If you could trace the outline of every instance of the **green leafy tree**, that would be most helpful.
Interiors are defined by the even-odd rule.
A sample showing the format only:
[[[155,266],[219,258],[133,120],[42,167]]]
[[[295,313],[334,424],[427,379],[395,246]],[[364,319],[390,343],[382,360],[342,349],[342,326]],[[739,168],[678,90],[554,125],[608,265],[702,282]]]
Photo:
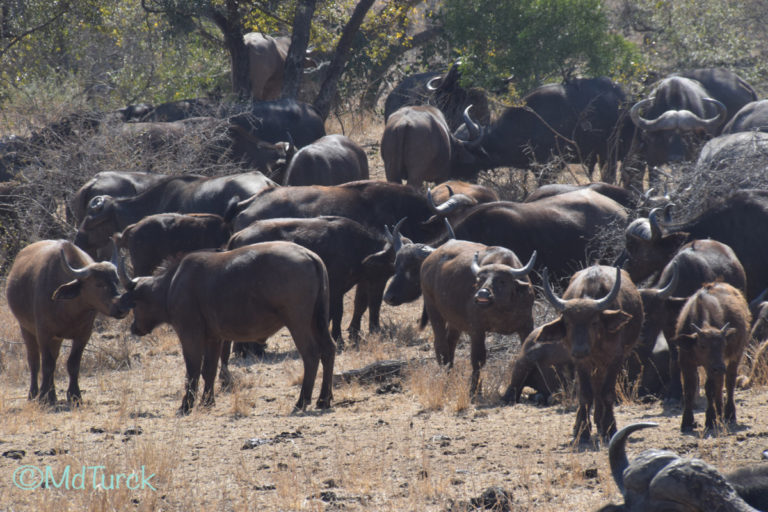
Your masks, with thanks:
[[[633,45],[609,30],[609,23],[601,0],[520,0],[505,2],[494,0],[445,0],[443,13],[446,31],[456,50],[463,58],[463,68],[465,80],[481,83],[490,88],[496,88],[506,77],[511,77],[518,89],[524,91],[543,82],[578,72],[593,76],[631,73],[631,68],[638,65],[640,57]]]

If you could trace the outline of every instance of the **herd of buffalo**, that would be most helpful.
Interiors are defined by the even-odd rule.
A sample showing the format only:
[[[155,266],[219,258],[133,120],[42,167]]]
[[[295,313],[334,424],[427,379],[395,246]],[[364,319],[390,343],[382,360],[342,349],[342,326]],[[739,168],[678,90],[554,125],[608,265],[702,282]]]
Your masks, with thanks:
[[[573,431],[575,442],[590,443],[593,423],[601,440],[610,441],[611,468],[626,503],[602,510],[765,510],[768,488],[764,468],[725,476],[703,462],[652,449],[629,463],[623,449],[629,433],[649,424],[631,425],[618,432],[613,410],[620,376],[635,384],[636,392],[682,403],[681,430],[697,428],[692,405],[699,392],[698,368],[706,371],[704,430],[716,432],[737,421],[734,392],[747,349],[758,354],[740,383],[747,385],[765,373],[765,328],[768,323],[768,190],[740,188],[711,202],[699,214],[674,220],[674,198],[641,193],[644,183],[658,183],[662,164],[706,158],[708,164],[729,165],[722,155],[766,149],[759,132],[768,130],[768,106],[743,79],[725,69],[701,69],[660,79],[647,97],[632,103],[619,86],[606,78],[572,79],[538,88],[492,121],[483,92],[459,87],[456,63],[446,74],[426,73],[406,78],[387,98],[381,150],[387,181],[370,180],[366,153],[346,135],[325,135],[323,120],[311,106],[286,99],[252,102],[246,111],[219,113],[203,99],[157,106],[134,105],[116,112],[126,132],[149,134],[152,145],[211,120],[225,123],[228,142],[221,150],[245,167],[241,173],[215,177],[102,171],[83,184],[67,205],[78,228],[74,241],[42,240],[20,250],[7,277],[7,299],[26,346],[31,379],[29,398],[55,404],[54,370],[62,339],[70,339],[68,402],[80,402],[79,365],[98,313],[121,319],[133,311],[132,333],[141,337],[165,322],[178,334],[186,367],[186,389],[179,412],[188,414],[195,401],[212,405],[217,368],[224,387],[232,383],[228,365],[231,349],[249,350],[286,326],[304,363],[304,376],[296,409],[308,407],[320,363],[323,377],[317,407],[331,408],[334,359],[342,344],[343,295],[356,286],[348,339],[356,342],[366,310],[371,331],[378,330],[381,301],[396,306],[423,298],[422,326],[431,325],[437,362],[451,366],[461,333],[469,335],[472,372],[470,394],[482,394],[481,372],[486,360],[485,333],[517,334],[523,343],[502,401],[515,404],[526,386],[548,396],[567,382],[577,381],[578,405]],[[555,156],[599,170],[604,181],[583,185],[546,185],[521,202],[502,201],[494,190],[472,183],[480,171],[500,167],[526,168]],[[2,165],[22,165],[23,146],[34,144],[34,136],[0,142]],[[537,285],[557,317],[538,327],[533,316]],[[624,245],[608,252],[594,243],[610,228],[623,231]],[[437,185],[422,193],[427,181]]]

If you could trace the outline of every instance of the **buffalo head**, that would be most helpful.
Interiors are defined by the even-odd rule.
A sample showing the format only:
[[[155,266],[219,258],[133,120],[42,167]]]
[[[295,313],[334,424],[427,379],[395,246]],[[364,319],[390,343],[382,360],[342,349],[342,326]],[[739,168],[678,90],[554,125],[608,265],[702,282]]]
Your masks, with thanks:
[[[139,336],[147,335],[156,327],[167,320],[166,298],[171,281],[177,267],[182,258],[175,258],[167,260],[152,276],[130,277],[126,270],[124,259],[118,255],[118,271],[119,279],[127,291],[119,299],[121,308],[134,311],[134,317],[131,327],[132,334]]]
[[[569,289],[576,297],[566,300],[559,297],[553,292],[549,281],[547,268],[543,272],[543,283],[545,296],[550,304],[561,314],[558,319],[545,325],[541,333],[547,339],[559,338],[564,340],[575,360],[582,359],[591,356],[593,347],[602,345],[604,339],[618,332],[632,319],[632,315],[619,309],[608,309],[615,305],[621,289],[621,269],[616,268],[616,274],[611,290],[604,297],[596,299],[585,296],[584,290],[573,290],[573,281]]]
[[[684,358],[702,362],[709,374],[724,375],[726,371],[725,357],[724,356],[728,337],[736,333],[736,329],[730,327],[728,323],[721,327],[712,326],[707,322],[702,326],[692,325],[694,332],[689,334],[680,334],[671,341],[679,347],[681,354],[680,359]]]
[[[537,254],[534,250],[528,263],[523,268],[513,268],[506,265],[495,263],[480,266],[479,259],[479,254],[475,253],[471,267],[472,271],[476,278],[476,291],[474,295],[474,301],[477,306],[484,308],[495,306],[503,308],[513,305],[518,305],[520,301],[515,299],[523,295],[530,295],[532,303],[533,292],[530,280],[525,278],[533,268]]]
[[[412,243],[400,235],[400,227],[407,218],[403,218],[395,226],[391,233],[387,230],[387,235],[395,253],[395,273],[385,292],[383,299],[388,304],[395,306],[416,300],[421,294],[420,271],[422,263],[434,250],[431,246],[419,243]]]
[[[115,208],[114,197],[107,195],[101,195],[92,198],[87,207],[86,214],[79,227],[74,240],[75,245],[81,248],[92,257],[96,258],[98,249],[108,245],[114,232],[120,231],[115,214]]]
[[[658,215],[662,208],[654,208],[650,213],[648,218],[639,218],[632,222],[625,230],[625,252],[622,256],[623,268],[627,271],[633,282],[638,283],[646,279],[653,274],[663,269],[689,237],[689,233],[664,233]]]

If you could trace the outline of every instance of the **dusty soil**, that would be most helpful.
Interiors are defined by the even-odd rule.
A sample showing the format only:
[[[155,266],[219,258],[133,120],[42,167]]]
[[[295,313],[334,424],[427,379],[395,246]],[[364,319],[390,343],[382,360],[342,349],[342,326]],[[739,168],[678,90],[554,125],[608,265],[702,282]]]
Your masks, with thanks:
[[[573,400],[564,395],[547,407],[530,400],[509,408],[498,399],[508,379],[509,366],[520,346],[516,337],[489,336],[490,359],[483,373],[483,398],[476,403],[468,401],[468,350],[465,341],[459,347],[456,370],[448,374],[434,363],[430,330],[417,331],[420,302],[395,309],[383,306],[384,333],[365,337],[359,348],[348,349],[337,356],[335,374],[391,358],[410,362],[402,376],[374,384],[346,383],[337,378],[333,409],[326,411],[309,410],[293,414],[303,367],[285,330],[270,340],[265,359],[233,359],[234,391],[226,393],[216,388],[216,405],[178,418],[185,369],[176,335],[165,327],[142,339],[128,335],[128,321],[101,320],[84,357],[80,382],[85,405],[71,410],[63,403],[53,411],[26,401],[29,378],[24,348],[2,293],[0,311],[0,510],[257,510],[261,511],[324,510],[440,511],[465,509],[489,487],[499,487],[512,495],[512,511],[590,511],[621,499],[610,475],[605,445],[579,449],[570,444],[575,412]],[[623,398],[616,408],[619,427],[638,421],[656,421],[660,427],[633,435],[629,456],[647,448],[662,448],[706,460],[723,470],[758,461],[768,445],[768,391],[764,386],[736,392],[738,426],[715,435],[679,433],[680,409]],[[117,480],[120,489],[94,489],[93,476],[109,485],[109,475],[142,473],[149,483],[138,489],[140,480]],[[67,387],[65,346],[59,358],[56,384],[61,400]],[[20,489],[18,483],[36,484],[50,467],[49,488]],[[55,488],[69,467],[71,483],[82,485],[82,489]],[[365,146],[371,157],[377,158],[376,138]],[[539,318],[552,314],[540,299]],[[380,161],[373,166],[375,177],[382,177]],[[703,408],[696,409],[697,420],[703,424]],[[85,478],[73,479],[86,466]],[[35,466],[24,476],[23,466]]]

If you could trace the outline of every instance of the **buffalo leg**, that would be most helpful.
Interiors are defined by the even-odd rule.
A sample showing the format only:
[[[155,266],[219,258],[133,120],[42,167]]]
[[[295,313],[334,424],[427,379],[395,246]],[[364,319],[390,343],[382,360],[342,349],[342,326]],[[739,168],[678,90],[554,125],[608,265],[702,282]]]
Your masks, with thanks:
[[[683,391],[683,410],[681,427],[681,431],[685,432],[692,430],[695,426],[693,411],[693,406],[695,398],[695,394],[697,389],[697,382],[698,377],[695,365],[687,364],[681,367]]]
[[[67,368],[69,376],[69,386],[67,392],[67,401],[74,405],[78,405],[82,402],[81,391],[79,387],[79,373],[83,351],[89,338],[85,338],[78,338],[73,340],[69,357],[67,361]]]
[[[315,342],[310,333],[295,333],[291,331],[294,341],[303,362],[304,371],[302,384],[299,398],[294,410],[298,411],[303,410],[311,403],[311,399],[314,383],[319,365],[319,360],[318,347],[314,344]]]
[[[231,352],[232,342],[230,341],[223,341],[222,343],[220,359],[221,365],[219,375],[222,390],[226,391],[231,390],[233,383],[233,379],[228,367],[228,363]]]
[[[183,353],[186,369],[186,375],[185,392],[179,412],[182,416],[189,414],[194,404],[196,394],[197,394],[202,361],[202,355],[198,344],[194,350],[183,349]],[[184,341],[181,346],[184,347]]]
[[[474,398],[477,396],[480,382],[480,371],[486,362],[487,352],[485,344],[485,332],[477,332],[471,334],[471,356],[472,372],[470,388],[470,396]],[[455,344],[452,345],[455,352]],[[452,330],[458,334],[458,331]],[[455,337],[458,341],[458,336]]]
[[[201,406],[210,407],[215,404],[214,393],[214,387],[217,368],[222,349],[222,340],[216,339],[209,339],[205,341],[203,360],[202,363],[202,375],[204,383],[202,396],[200,402]]]
[[[599,393],[595,400],[595,423],[599,433],[605,441],[608,441],[616,431],[616,425],[613,407],[616,398],[615,393],[615,389],[620,363],[609,367],[606,374],[596,378],[593,385],[593,389],[599,389]]]
[[[331,336],[343,349],[343,342],[341,334],[341,326],[343,311],[343,293],[340,294],[335,291],[330,296],[330,306],[329,310],[331,323]]]
[[[726,389],[726,401],[724,411],[724,420],[735,424],[736,420],[736,414],[734,398],[734,390],[738,371],[738,360],[729,363],[727,367],[725,383]]]
[[[593,402],[594,394],[590,378],[590,368],[580,367],[577,369],[579,382],[579,401],[573,433],[574,439],[578,439],[579,443],[589,443],[591,436],[591,428],[589,416],[591,406]]]
[[[30,385],[28,397],[29,400],[33,400],[37,397],[39,392],[38,383],[38,375],[40,371],[40,366],[41,356],[36,337],[31,332],[21,329],[21,334],[25,344],[26,345],[28,365],[30,370]]]
[[[316,405],[320,409],[326,409],[331,407],[332,397],[333,376],[336,348],[335,344],[328,334],[327,330],[320,329],[316,335],[317,343],[320,348],[320,358],[322,365],[322,371],[323,373],[319,398]]]
[[[353,315],[347,330],[351,339],[357,344],[359,339],[362,317],[367,308],[368,298],[367,284],[362,282],[357,284],[355,290]]]
[[[707,400],[707,407],[705,417],[705,429],[715,429],[717,420],[722,418],[722,412],[723,406],[722,401],[723,373],[717,373],[713,375],[707,375],[707,379],[705,385],[705,389]]]
[[[61,344],[61,339],[56,338],[50,339],[48,343],[41,343],[42,369],[42,377],[40,393],[37,399],[50,405],[55,405],[57,401],[54,382],[54,376],[56,361],[58,357]]]
[[[369,332],[372,333],[380,330],[380,311],[387,280],[376,280],[368,283],[367,300],[369,315]]]

